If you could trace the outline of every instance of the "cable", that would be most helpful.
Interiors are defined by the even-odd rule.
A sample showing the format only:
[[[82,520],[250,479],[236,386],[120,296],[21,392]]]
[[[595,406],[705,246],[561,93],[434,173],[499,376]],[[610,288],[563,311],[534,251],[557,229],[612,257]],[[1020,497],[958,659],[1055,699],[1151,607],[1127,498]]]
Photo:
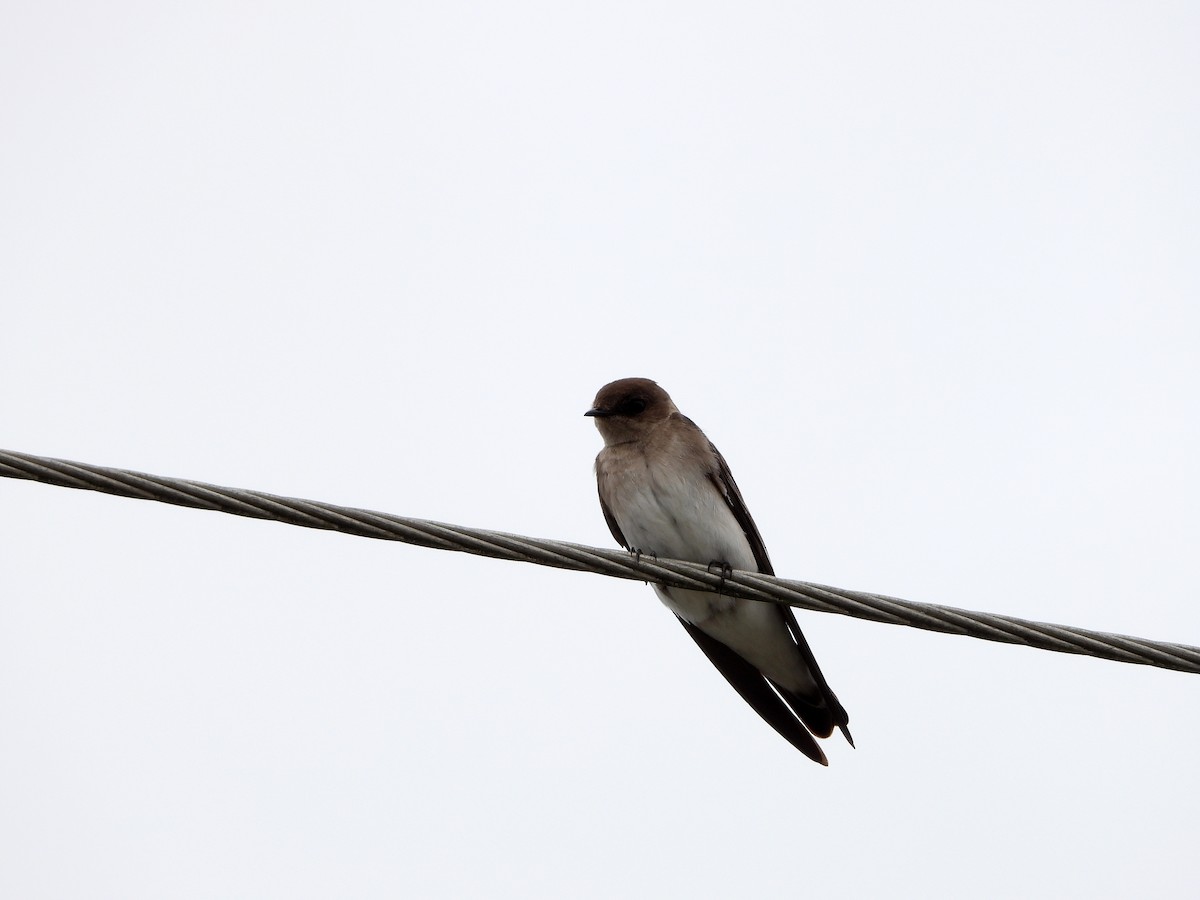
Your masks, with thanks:
[[[1200,648],[903,600],[877,594],[854,591],[740,571],[724,579],[701,564],[631,555],[627,552],[452,525],[341,506],[0,450],[0,476],[29,480],[197,508],[445,550],[457,550],[490,557],[701,590],[910,627],[1200,674]]]

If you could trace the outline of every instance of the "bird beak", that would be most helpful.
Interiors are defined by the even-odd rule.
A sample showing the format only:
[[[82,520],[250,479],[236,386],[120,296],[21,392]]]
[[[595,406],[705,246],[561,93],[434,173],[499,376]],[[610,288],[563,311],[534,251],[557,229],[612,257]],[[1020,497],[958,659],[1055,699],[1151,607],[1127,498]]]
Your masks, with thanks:
[[[613,414],[611,410],[597,407],[590,409],[584,413],[585,416],[594,417],[608,417]]]

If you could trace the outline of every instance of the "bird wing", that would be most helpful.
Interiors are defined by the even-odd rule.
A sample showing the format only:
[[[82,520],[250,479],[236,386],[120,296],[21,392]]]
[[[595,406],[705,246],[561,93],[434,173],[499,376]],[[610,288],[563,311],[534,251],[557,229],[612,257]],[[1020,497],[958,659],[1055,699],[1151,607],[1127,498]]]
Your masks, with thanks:
[[[629,550],[629,546],[609,506],[605,500],[602,492],[600,492],[599,497],[603,515],[610,531],[612,535],[621,547]]]
[[[771,564],[762,538],[750,514],[740,491],[724,458],[714,445],[709,441],[709,447],[717,463],[716,471],[708,471],[708,477],[722,496],[744,534],[750,546],[760,573],[771,575],[775,574]]]
[[[760,573],[774,575],[762,538],[753,520],[727,463],[715,446],[709,444],[717,463],[717,470],[708,472],[710,479],[722,495],[749,543]],[[829,686],[797,622],[791,607],[780,606],[785,622],[806,664],[816,683],[832,717],[832,723],[838,726],[849,743],[854,747],[854,741],[848,729],[848,715]],[[826,729],[819,728],[818,733]]]
[[[813,737],[764,676],[751,664],[724,644],[706,634],[697,627],[680,618],[680,622],[712,663],[743,698],[762,718],[795,747],[811,759],[823,765],[828,765],[827,759]]]

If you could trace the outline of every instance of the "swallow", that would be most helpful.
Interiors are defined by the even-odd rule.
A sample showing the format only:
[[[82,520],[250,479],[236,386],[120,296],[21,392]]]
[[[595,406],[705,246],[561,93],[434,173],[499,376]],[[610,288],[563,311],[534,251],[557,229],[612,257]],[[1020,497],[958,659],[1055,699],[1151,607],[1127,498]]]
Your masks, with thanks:
[[[723,456],[695,423],[681,413],[665,390],[648,378],[625,378],[603,386],[585,415],[592,417],[605,445],[594,462],[601,508],[612,535],[620,545],[634,554],[691,561],[727,572],[736,569],[774,575],[763,540]],[[653,589],[724,677],[768,724],[810,759],[827,766],[828,760],[813,736],[827,739],[838,726],[852,747],[847,713],[828,685],[790,607],[655,584]]]

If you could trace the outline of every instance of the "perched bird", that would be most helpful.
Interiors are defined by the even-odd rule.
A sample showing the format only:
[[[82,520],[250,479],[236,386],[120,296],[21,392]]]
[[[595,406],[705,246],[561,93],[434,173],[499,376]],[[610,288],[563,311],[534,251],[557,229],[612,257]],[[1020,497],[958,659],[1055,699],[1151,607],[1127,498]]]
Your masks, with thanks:
[[[668,394],[651,379],[627,377],[602,387],[586,415],[592,417],[605,443],[595,462],[600,504],[609,529],[619,544],[634,553],[696,562],[722,568],[774,574],[761,537],[724,458],[698,427],[678,410]],[[824,765],[829,763],[813,736],[827,738],[837,725],[853,747],[845,710],[830,689],[789,607],[728,597],[721,594],[654,585],[654,589],[715,666],[758,714],[806,756]]]

